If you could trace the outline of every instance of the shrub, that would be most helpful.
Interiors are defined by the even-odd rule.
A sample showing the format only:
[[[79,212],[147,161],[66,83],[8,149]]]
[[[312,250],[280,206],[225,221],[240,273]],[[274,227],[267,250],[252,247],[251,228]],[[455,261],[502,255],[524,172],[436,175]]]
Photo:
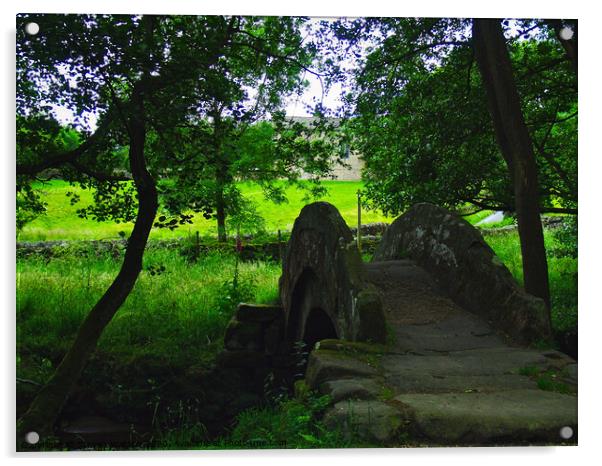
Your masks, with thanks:
[[[554,233],[554,246],[550,249],[550,254],[555,257],[561,258],[562,257],[568,257],[576,259],[578,256],[578,224],[576,215],[566,218],[562,225]]]
[[[285,400],[274,406],[250,409],[239,414],[237,424],[227,441],[241,447],[252,448],[344,448],[352,445],[351,439],[346,438],[340,431],[326,428],[319,419],[331,401],[329,396],[319,396],[313,392],[308,392],[305,396]]]

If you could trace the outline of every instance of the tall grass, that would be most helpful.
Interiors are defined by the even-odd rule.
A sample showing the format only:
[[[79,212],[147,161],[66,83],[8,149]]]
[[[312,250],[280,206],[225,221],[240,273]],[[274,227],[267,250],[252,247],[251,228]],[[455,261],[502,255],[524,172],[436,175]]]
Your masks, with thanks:
[[[148,250],[145,257],[143,270],[132,292],[105,331],[99,343],[98,350],[118,356],[129,357],[140,353],[160,355],[175,364],[192,361],[210,360],[223,344],[222,339],[224,330],[235,309],[223,296],[231,291],[235,265],[235,255],[223,253],[209,253],[192,265],[172,250]],[[49,260],[38,256],[19,260],[17,264],[17,351],[23,357],[30,355],[57,361],[70,345],[82,320],[114,279],[121,263],[121,258],[104,255],[84,258],[66,254]],[[262,303],[273,302],[277,297],[277,281],[280,274],[280,264],[266,262],[239,263],[240,282],[248,294],[242,298]]]
[[[554,251],[562,246],[552,230],[544,230],[544,238],[547,255],[551,300],[552,325],[555,330],[561,331],[577,326],[577,301],[578,263],[577,259],[569,257],[556,257]],[[520,242],[517,231],[484,236],[486,241],[509,269],[519,284],[523,286],[524,282]]]

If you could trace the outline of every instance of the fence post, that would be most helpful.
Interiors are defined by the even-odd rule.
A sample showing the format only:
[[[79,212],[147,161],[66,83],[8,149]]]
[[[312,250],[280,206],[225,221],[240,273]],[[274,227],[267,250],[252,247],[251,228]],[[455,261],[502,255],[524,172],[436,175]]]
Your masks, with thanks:
[[[278,231],[278,249],[279,259],[281,263],[283,259],[282,242],[281,230],[279,228]]]

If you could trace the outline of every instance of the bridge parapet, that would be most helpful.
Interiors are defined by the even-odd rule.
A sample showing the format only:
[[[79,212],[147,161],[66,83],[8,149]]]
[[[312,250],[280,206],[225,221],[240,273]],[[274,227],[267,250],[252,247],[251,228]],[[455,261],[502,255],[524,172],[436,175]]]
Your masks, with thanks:
[[[279,286],[281,299],[285,315],[285,339],[290,342],[303,340],[311,348],[316,341],[328,338],[380,342],[384,342],[386,335],[384,316],[379,296],[362,278],[362,261],[349,228],[335,207],[327,202],[318,202],[305,206],[296,220],[288,243]]]
[[[455,302],[466,309],[486,319],[519,342],[528,343],[550,337],[550,326],[544,301],[526,293],[516,282],[507,268],[483,239],[479,231],[463,219],[443,208],[427,203],[421,203],[415,205],[392,223],[385,233],[374,255],[374,261],[382,261],[409,258],[415,261],[432,275]]]

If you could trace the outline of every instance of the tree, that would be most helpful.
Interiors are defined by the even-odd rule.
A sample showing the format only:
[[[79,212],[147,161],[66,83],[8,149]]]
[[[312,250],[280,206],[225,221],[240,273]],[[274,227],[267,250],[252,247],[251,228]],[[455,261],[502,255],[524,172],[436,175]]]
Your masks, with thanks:
[[[338,33],[347,40],[365,41],[370,45],[362,69],[357,73],[355,90],[350,100],[355,110],[352,121],[360,151],[365,155],[369,194],[374,204],[396,214],[414,202],[431,201],[456,209],[470,203],[478,210],[487,208],[515,211],[519,218],[527,290],[549,302],[543,243],[536,230],[541,231],[539,211],[576,213],[576,80],[569,61],[544,21],[532,20],[515,21],[517,33],[510,41],[511,59],[500,25],[500,35],[508,63],[513,60],[520,75],[520,88],[506,95],[514,101],[513,113],[504,113],[510,124],[522,121],[521,142],[515,142],[513,150],[537,151],[537,159],[527,152],[522,155],[521,173],[513,164],[505,167],[503,161],[509,162],[509,155],[504,141],[493,137],[499,134],[495,118],[492,125],[488,84],[474,71],[475,53],[481,43],[476,35],[470,36],[472,21],[460,19],[387,19],[360,20]],[[528,190],[516,185],[527,176],[529,183]],[[510,22],[505,22],[506,32],[510,34]],[[540,176],[541,184],[533,183]]]
[[[134,228],[128,240],[123,264],[114,281],[83,322],[74,342],[53,375],[34,400],[19,422],[19,436],[33,429],[44,436],[51,433],[52,427],[100,336],[131,290],[141,269],[144,249],[159,206],[156,179],[174,165],[167,162],[174,151],[168,146],[162,151],[149,151],[150,139],[163,128],[169,128],[190,120],[206,102],[199,100],[198,85],[205,83],[204,93],[209,94],[211,80],[222,59],[252,50],[258,67],[269,57],[277,56],[272,65],[277,69],[296,62],[304,49],[297,39],[301,20],[283,21],[280,29],[268,26],[279,24],[276,18],[261,18],[178,16],[63,15],[21,15],[18,22],[22,25],[34,19],[40,25],[42,34],[34,39],[21,32],[17,42],[17,113],[20,117],[50,119],[54,116],[53,104],[69,109],[75,116],[73,127],[81,133],[81,142],[68,150],[50,146],[36,153],[27,150],[27,143],[18,151],[17,174],[24,183],[49,169],[57,169],[71,181],[81,183],[96,190],[96,205],[87,210],[97,217],[122,221],[135,218]],[[127,147],[130,173],[124,174],[121,166],[120,148]],[[89,122],[95,115],[98,121],[95,130]],[[264,35],[257,41],[256,31],[263,31]],[[134,193],[131,184],[122,181],[133,179]],[[44,136],[41,127],[37,135]]]
[[[75,341],[50,379],[36,396],[25,415],[19,421],[18,431],[21,435],[33,429],[42,435],[48,435],[74,384],[81,373],[103,330],[130,292],[142,267],[142,257],[158,204],[155,182],[146,169],[144,150],[146,138],[145,94],[151,90],[149,65],[148,60],[143,59],[140,67],[136,67],[140,77],[133,80],[127,111],[124,107],[121,117],[129,137],[129,150],[130,170],[138,195],[138,212],[134,228],[130,237],[122,266],[113,283],[93,308],[80,327]],[[85,74],[76,75],[77,70],[81,73],[80,63],[86,63],[88,69],[100,72],[111,72],[111,76],[118,77],[117,70],[104,69],[99,59],[94,60],[90,53],[98,42],[85,44],[84,48],[91,46],[92,50],[74,46],[71,50],[67,49],[72,56],[62,54],[52,55],[53,50],[37,50],[47,61],[40,59],[41,66],[36,66],[34,46],[26,39],[20,42],[21,48],[17,50],[17,57],[32,67],[28,70],[18,69],[30,79],[31,86],[40,85],[43,80],[59,80],[59,74],[51,72],[60,62],[72,66],[76,78],[82,80]],[[93,137],[105,131],[105,126],[101,125],[101,131],[73,150],[57,155],[42,156],[36,165],[19,160],[17,172],[23,174],[35,174],[41,169],[73,162],[79,163],[78,157],[88,151],[95,141]],[[150,17],[135,26],[131,24],[134,34],[142,30],[141,34],[129,43],[141,58],[150,45],[154,24]],[[92,81],[88,86],[84,84],[83,95],[88,90],[88,95],[75,97],[67,94],[65,99],[70,97],[82,106],[75,105],[76,109],[91,108],[102,87],[99,81]],[[88,17],[73,21],[65,20],[63,26],[74,26],[72,33],[76,34],[89,26],[93,29],[107,27],[107,23],[101,19]],[[47,35],[41,42],[51,42],[57,23],[54,17],[49,17],[49,22],[41,21]],[[26,113],[32,111],[33,106],[25,105],[18,109]],[[59,97],[55,94],[47,97]]]
[[[473,40],[476,58],[487,94],[489,108],[498,143],[512,177],[522,255],[525,291],[543,299],[550,309],[550,297],[547,262],[540,214],[538,173],[532,141],[523,116],[520,99],[515,83],[510,59],[499,19],[473,19]]]
[[[217,222],[218,240],[225,241],[227,237],[226,218],[233,213],[239,217],[252,206],[235,185],[235,181],[252,181],[261,187],[266,198],[276,202],[285,202],[282,180],[299,185],[298,180],[301,172],[313,177],[313,181],[329,173],[336,152],[333,147],[337,139],[337,132],[320,107],[315,109],[315,118],[309,126],[286,120],[283,110],[285,99],[293,94],[299,95],[306,87],[305,74],[321,75],[310,67],[317,66],[316,45],[301,34],[306,18],[244,18],[243,23],[234,30],[249,40],[233,42],[233,53],[223,56],[202,85],[197,86],[195,116],[183,124],[170,128],[157,128],[159,145],[166,142],[172,147],[179,166],[170,182],[177,182],[178,191],[166,201],[170,215],[203,205],[210,206]],[[258,53],[264,56],[258,61]],[[313,183],[314,191],[320,191]]]
[[[317,196],[323,193],[319,178],[329,175],[333,164],[341,157],[336,148],[342,136],[334,121],[319,116],[309,123],[287,120],[282,112],[274,112],[271,121],[259,121],[250,125],[218,114],[210,120],[202,120],[177,131],[177,139],[181,142],[178,152],[178,170],[159,184],[177,184],[178,190],[169,190],[165,197],[165,208],[170,217],[205,205],[211,208],[217,221],[219,241],[226,241],[226,221],[229,217],[234,224],[256,232],[261,230],[262,222],[251,201],[245,198],[237,185],[240,180],[254,183],[262,189],[264,197],[276,203],[286,202],[285,185],[294,185],[300,189],[308,190],[310,195]]]
[[[472,212],[483,209],[515,211],[513,190],[509,173],[497,145],[487,106],[487,100],[468,35],[463,40],[456,31],[469,31],[469,21],[449,24],[447,20],[440,20],[443,32],[431,33],[432,22],[401,19],[387,19],[384,41],[366,56],[364,66],[356,76],[351,123],[358,152],[363,154],[366,164],[364,175],[372,204],[392,214],[399,214],[416,202],[429,201],[453,209],[463,209],[469,204]],[[537,150],[542,212],[576,213],[577,201],[576,138],[577,104],[576,81],[559,45],[543,28],[533,38],[528,31],[540,23],[527,22],[518,29],[528,35],[513,38],[509,45],[528,127]]]

